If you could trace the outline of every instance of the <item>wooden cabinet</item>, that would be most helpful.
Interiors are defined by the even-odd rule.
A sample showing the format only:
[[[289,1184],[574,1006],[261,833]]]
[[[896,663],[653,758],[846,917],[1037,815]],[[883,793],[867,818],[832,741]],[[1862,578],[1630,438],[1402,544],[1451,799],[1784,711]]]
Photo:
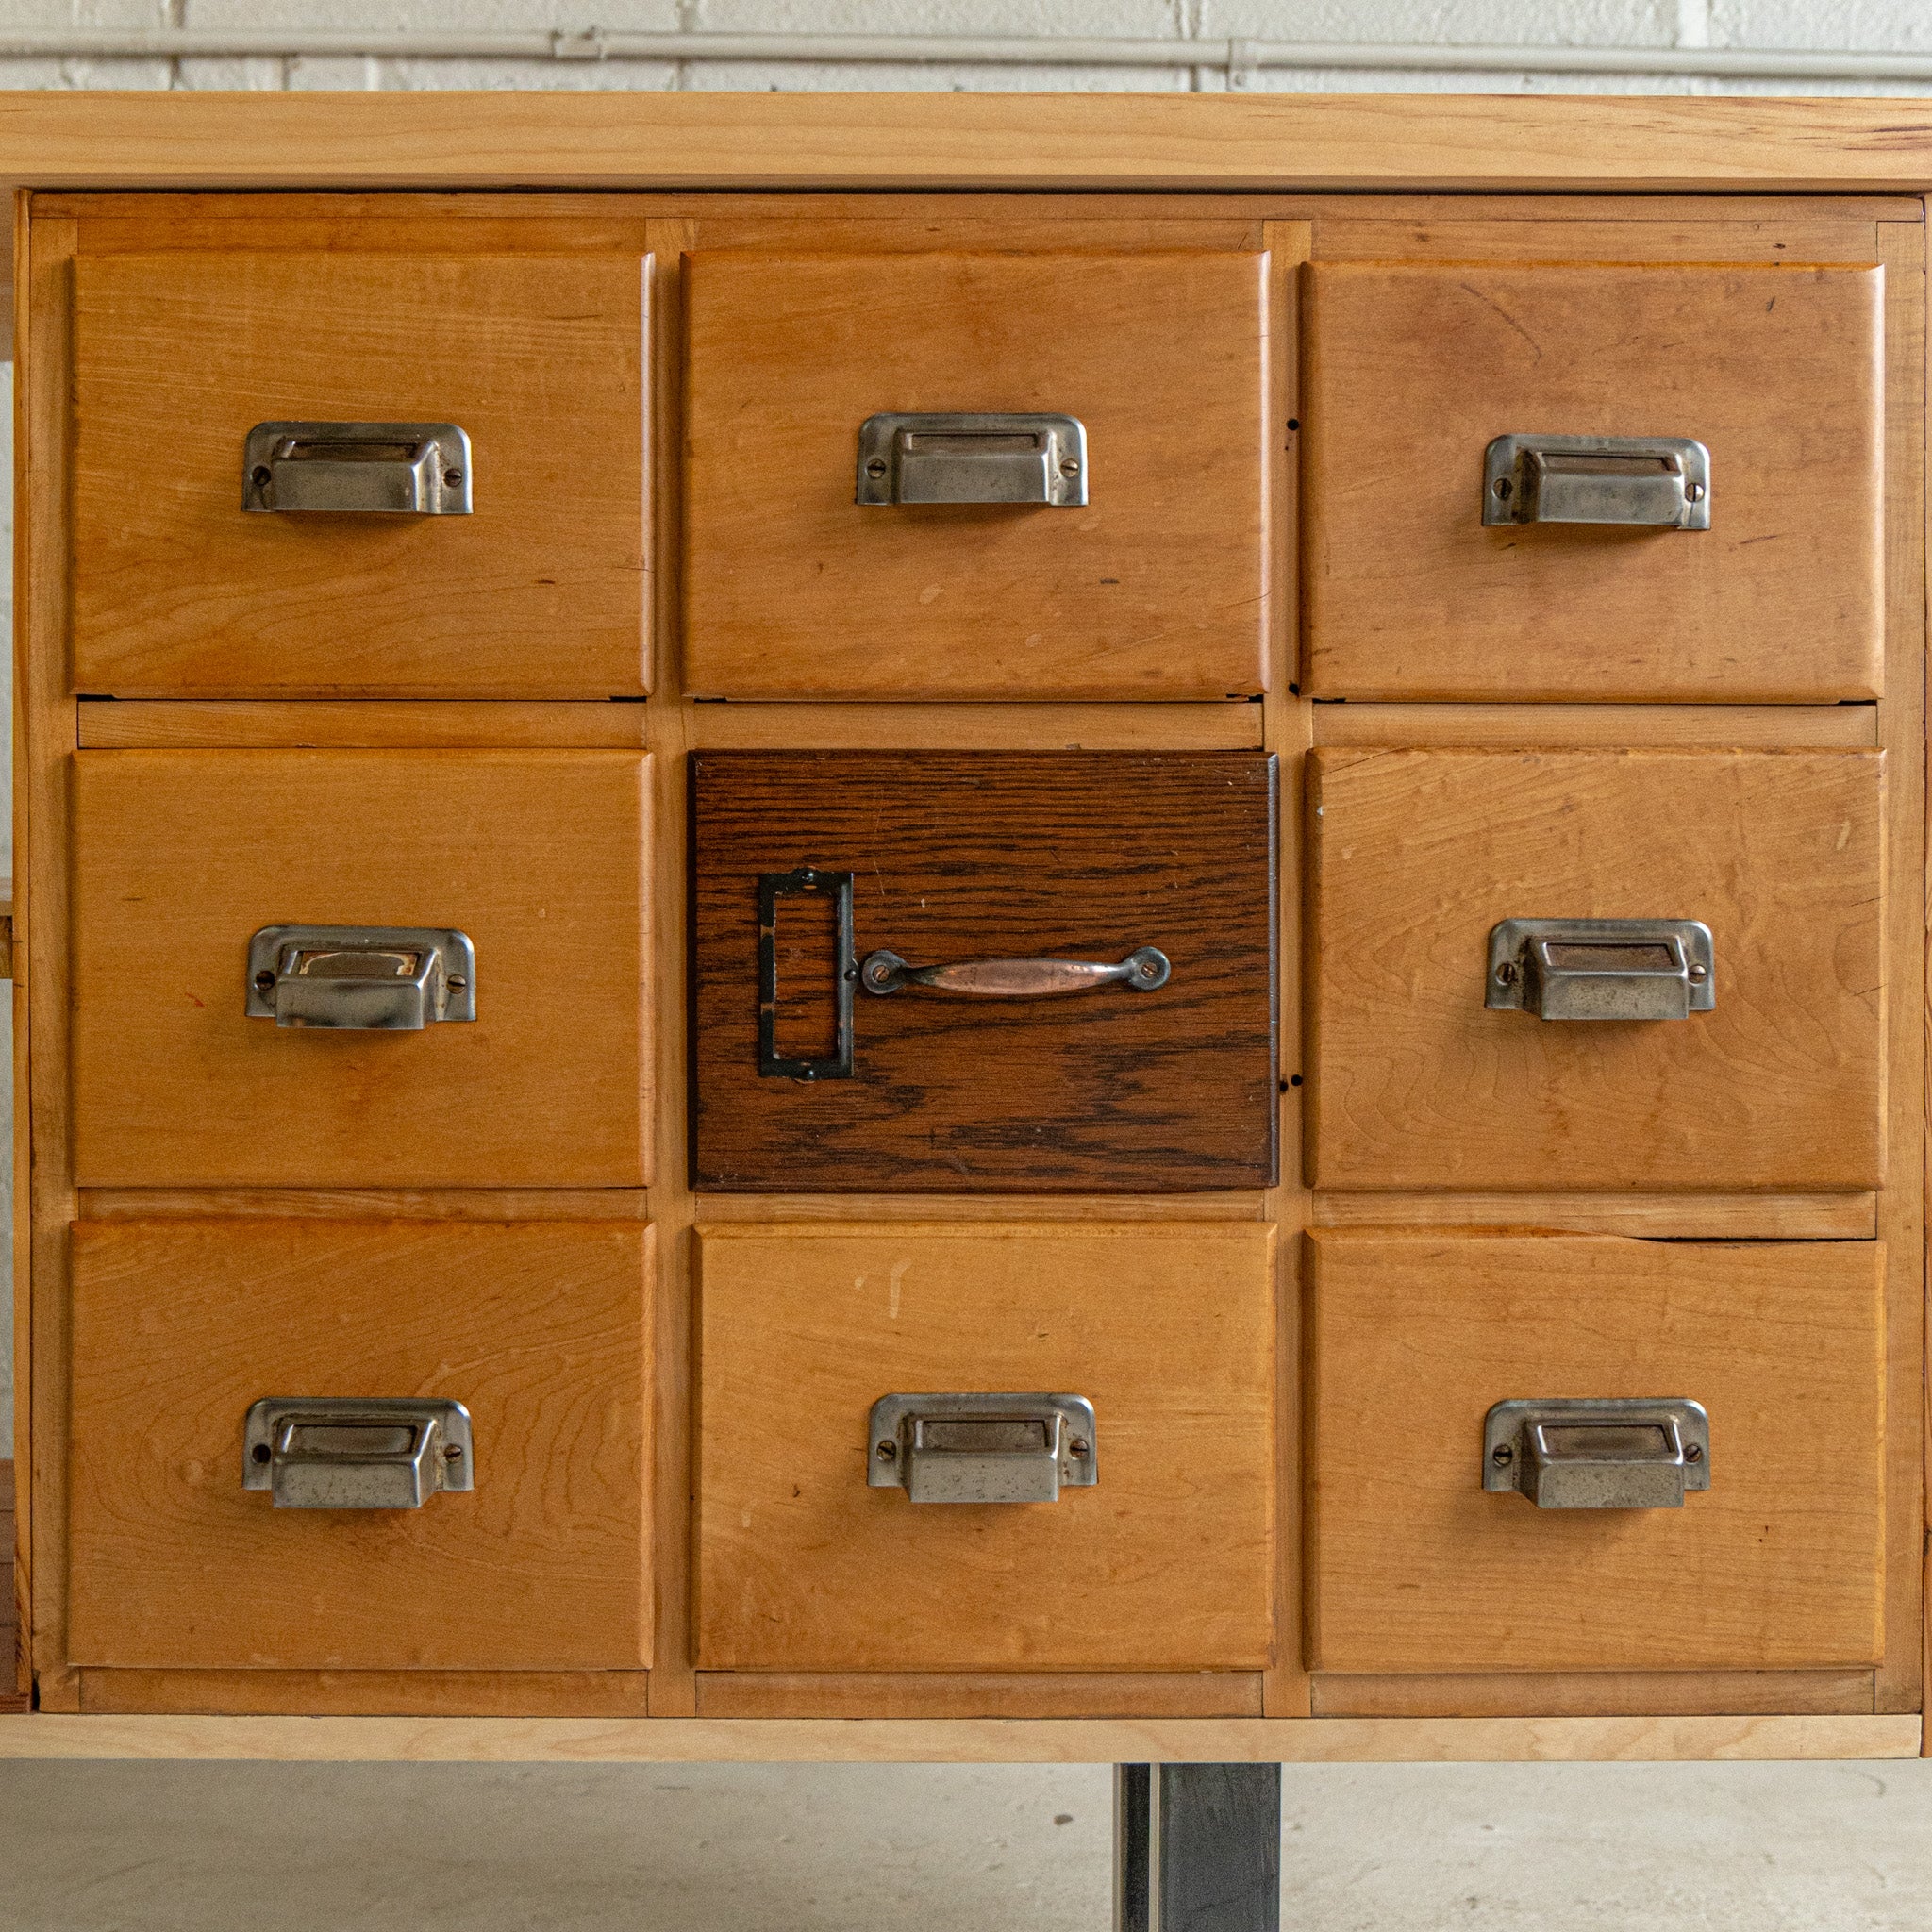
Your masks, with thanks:
[[[1011,1224],[974,1226],[865,1224],[705,1227],[700,1234],[697,1657],[704,1669],[1199,1671],[1260,1666],[1270,1658],[1274,1494],[1274,1230],[1258,1224]],[[1043,1503],[914,1502],[906,1488],[869,1485],[869,1419],[880,1396],[957,1392],[1070,1394],[1091,1404],[1095,1480]]]
[[[1316,1670],[1370,1673],[1761,1669],[1872,1662],[1883,1654],[1882,1252],[1875,1243],[1707,1244],[1586,1238],[1443,1236],[1393,1232],[1322,1235],[1308,1241],[1307,1659]],[[1485,1415],[1501,1401],[1689,1398],[1708,1414],[1707,1489],[1684,1494],[1680,1507],[1547,1507],[1485,1486]]]
[[[605,697],[646,689],[643,304],[649,264],[635,244],[579,247],[570,226],[508,223],[466,248],[465,222],[427,212],[373,224],[316,223],[269,198],[197,220],[192,201],[161,200],[130,239],[111,222],[74,266],[74,688],[121,695],[472,694]],[[251,514],[251,468],[291,469],[248,442],[251,430],[283,423],[304,473],[400,466],[407,425],[450,425],[467,437],[467,458],[443,446],[423,488],[473,506],[468,514],[334,512],[300,507],[328,494],[315,484],[298,498],[289,477]],[[336,425],[370,425],[369,433],[333,454],[314,439]]]
[[[85,1184],[134,1186],[636,1186],[646,1176],[649,1012],[645,942],[646,758],[619,753],[90,751],[75,758],[75,1168]],[[251,1009],[251,940],[280,925],[338,929],[454,929],[474,946],[473,1022],[393,1031],[289,1025]]]
[[[702,754],[693,760],[695,1184],[704,1188],[799,1191],[1158,1191],[1266,1186],[1274,1174],[1274,759],[1263,754],[811,753]],[[899,970],[999,963],[924,986]]]
[[[80,1224],[74,1230],[71,1645],[75,1661],[92,1665],[347,1669],[631,1668],[649,1662],[650,1233],[635,1224],[491,1224],[229,1219]],[[277,1507],[274,1491],[244,1488],[244,1422],[266,1397],[457,1401],[470,1417],[471,1488],[433,1492],[417,1507]]]
[[[1870,698],[1880,691],[1883,610],[1882,271],[1874,265],[1595,264],[1573,262],[1322,262],[1307,272],[1304,533],[1307,688],[1320,697],[1792,701]],[[1523,475],[1486,475],[1485,455],[1499,437],[1557,438],[1539,461],[1568,468],[1573,488],[1669,486],[1656,472],[1668,439],[1694,441],[1708,454],[1701,528],[1572,521],[1485,522],[1486,491],[1527,516]],[[1622,449],[1594,456],[1559,446],[1576,439],[1616,439]],[[1552,515],[1565,514],[1549,489],[1536,499]]]
[[[1883,977],[1880,959],[1881,759],[1877,754],[1719,751],[1492,751],[1333,749],[1315,753],[1309,780],[1312,1088],[1307,1143],[1310,1182],[1336,1190],[1533,1190],[1870,1189],[1883,1176]],[[1497,928],[1513,920],[1698,922],[1709,931],[1711,1008],[1655,1021],[1545,1019],[1488,1005]]]
[[[1173,246],[1139,253],[1025,245],[1019,238],[911,252],[701,249],[687,258],[685,665],[692,692],[733,697],[1222,698],[1259,691],[1267,681],[1269,320],[1265,255],[1189,248],[1183,224]],[[861,427],[885,415],[935,419],[885,427],[871,479]],[[1048,419],[1072,419],[1058,438],[1047,450],[1035,434]],[[913,475],[921,463],[950,466],[936,488]]]
[[[1682,192],[1585,143],[1626,116],[1533,102],[1507,145],[1444,158],[1433,102],[1392,194],[1386,103],[1369,167],[1301,131],[1322,104],[1149,104],[1162,158],[1042,163],[1066,192],[1007,192],[965,96],[951,132],[909,108],[928,168],[979,187],[915,194],[834,115],[752,192],[486,188],[441,122],[424,148],[473,192],[237,192],[33,193],[21,226],[21,1202],[20,1600],[36,1711],[624,1719],[595,1749],[986,1753],[989,1730],[816,1728],[818,1719],[1015,1720],[996,1747],[1142,1757],[1894,1749],[1924,1703],[1924,226],[1920,200],[1836,192],[1844,148],[1747,129],[1730,195]],[[543,103],[591,130],[550,179],[711,178],[730,171],[691,94],[691,151],[642,97]],[[1698,102],[1641,163],[1691,167]],[[1407,1725],[1441,1717],[1535,1721],[1468,1736]],[[1476,192],[1505,163],[1539,193]]]

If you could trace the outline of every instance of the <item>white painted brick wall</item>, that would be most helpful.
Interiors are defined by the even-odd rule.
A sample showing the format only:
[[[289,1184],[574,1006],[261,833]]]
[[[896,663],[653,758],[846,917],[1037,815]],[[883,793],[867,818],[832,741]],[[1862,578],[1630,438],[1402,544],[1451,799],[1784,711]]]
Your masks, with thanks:
[[[584,30],[1089,36],[1174,40],[1174,67],[1141,69],[448,60],[325,58],[197,59],[0,59],[0,88],[380,89],[510,88],[791,90],[1224,91],[1226,39],[1449,45],[1932,51],[1932,5],[1923,0],[0,0],[0,25],[73,31],[169,28],[341,32]],[[1249,78],[1255,91],[1927,93],[1932,87],[1904,83],[1783,83],[1630,75],[1554,76],[1519,71],[1445,72],[1420,65],[1412,70],[1357,72],[1267,70]],[[11,1434],[10,1251],[0,1243],[0,1444]],[[0,1064],[0,1128],[10,1120],[11,1073]],[[0,593],[9,592],[10,534],[0,540]],[[0,1195],[10,1201],[10,1165],[0,1161]],[[1202,65],[1190,64],[1189,41],[1224,42],[1199,49]],[[10,437],[10,402],[0,419]],[[10,734],[0,728],[0,760]]]
[[[1177,46],[1173,69],[681,63],[612,60],[584,62],[342,58],[0,60],[0,87],[741,89],[745,90],[1223,90],[1227,79],[1221,51],[1203,47],[1203,64],[1189,64],[1187,42],[1230,38],[1432,45],[1557,46],[1932,52],[1932,8],[1924,0],[0,0],[0,23],[16,27],[388,32],[605,30],[999,35],[1069,35],[1173,39]],[[1681,76],[1556,76],[1513,71],[1441,73],[1426,65],[1381,73],[1274,70],[1252,76],[1251,86],[1273,91],[1407,91],[1925,92],[1917,83],[1774,83]]]

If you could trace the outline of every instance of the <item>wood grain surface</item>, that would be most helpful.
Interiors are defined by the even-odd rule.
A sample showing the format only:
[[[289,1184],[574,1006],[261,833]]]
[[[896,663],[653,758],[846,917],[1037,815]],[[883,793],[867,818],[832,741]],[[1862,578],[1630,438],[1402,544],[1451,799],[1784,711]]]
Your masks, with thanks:
[[[651,985],[645,966],[646,758],[633,752],[289,751],[82,752],[75,758],[77,1009],[73,1033],[77,1177],[88,1184],[327,1187],[634,1186],[644,1179]],[[245,1016],[247,942],[259,927],[278,924],[458,926],[476,946],[476,1021],[401,1033],[294,1030]]]
[[[698,1239],[697,1661],[701,1669],[1162,1671],[1254,1668],[1268,1662],[1273,1626],[1274,1303],[1272,1228],[1233,1223],[1121,1226],[1017,1224],[973,1227],[848,1225],[700,1228]],[[1068,1391],[1093,1403],[1099,1482],[1040,1506],[914,1506],[901,1490],[867,1487],[867,1414],[881,1394],[954,1391]]]
[[[702,754],[694,758],[694,1184],[701,1189],[1147,1191],[1265,1186],[1274,1174],[1273,880],[1274,759],[1262,754]],[[858,957],[887,947],[914,963],[1037,956],[1117,962],[1139,946],[1158,946],[1173,963],[1169,984],[1149,993],[1116,987],[1046,999],[987,1000],[908,990],[886,997],[856,992],[854,1078],[806,1082],[758,1074],[758,877],[808,865],[854,874]],[[830,958],[787,961],[779,990],[824,988],[829,1005]]]
[[[1883,1178],[1884,1059],[1880,917],[1881,754],[1866,752],[1327,750],[1311,755],[1311,1098],[1307,1153],[1316,1186],[1348,1190],[1537,1191],[1868,1190]],[[1484,1008],[1488,933],[1505,917],[1699,918],[1714,934],[1715,1010],[1663,1024],[1557,1023]]]
[[[165,1759],[272,1762],[544,1763],[801,1762],[1108,1764],[1124,1761],[1327,1763],[1626,1762],[1902,1759],[1918,1757],[1923,1728],[1918,1715],[1762,1715],[1382,1720],[1343,1718],[1288,1720],[1244,1718],[847,1720],[283,1717],[49,1716],[0,1717],[0,1759]]]
[[[1456,1674],[1323,1675],[1314,1680],[1313,1711],[1323,1717],[1391,1718],[1539,1716],[1816,1714],[1869,1714],[1874,1708],[1874,1673],[1870,1668],[1811,1671],[1499,1672]]]
[[[30,1708],[29,1675],[25,1656],[20,1653],[21,1628],[17,1613],[14,1590],[10,1587],[0,1594],[0,1714],[19,1713]],[[10,1459],[0,1463],[0,1552],[11,1553],[14,1545],[14,1468]]]
[[[296,747],[397,748],[641,748],[645,741],[644,714],[641,703],[384,700],[264,702],[205,700],[117,701],[83,699],[78,706],[78,743],[82,749],[269,748]]]
[[[1211,1671],[1104,1674],[1062,1672],[1018,1674],[988,1671],[945,1674],[901,1672],[858,1674],[823,1672],[704,1672],[698,1675],[697,1711],[703,1717],[770,1720],[801,1718],[881,1719],[1020,1718],[1261,1717],[1261,1676],[1256,1672]]]
[[[1647,1193],[1560,1192],[1513,1193],[1381,1191],[1352,1193],[1330,1190],[1313,1195],[1307,1219],[1309,1226],[1456,1227],[1499,1232],[1618,1234],[1657,1239],[1754,1239],[1826,1240],[1869,1239],[1878,1232],[1878,1193],[1868,1191],[1801,1193]]]
[[[1327,1233],[1307,1237],[1307,1660],[1319,1671],[1378,1673],[1793,1668],[1875,1663],[1883,1655],[1884,1468],[1882,1246],[1878,1242],[1707,1245],[1614,1239]],[[1710,1488],[1674,1510],[1549,1510],[1482,1488],[1482,1419],[1498,1400],[1538,1397],[1689,1397],[1710,1414]]]
[[[1646,197],[1666,220],[1683,192],[1919,194],[1928,186],[1932,108],[1907,99],[1712,97],[1120,92],[1056,94],[911,92],[868,93],[861,113],[844,93],[594,90],[488,92],[10,92],[0,95],[0,182],[49,189],[690,189],[1186,191],[1569,191]]]
[[[1268,332],[1264,256],[1175,247],[1187,235],[1170,230],[1164,252],[1113,254],[1038,247],[1001,252],[837,253],[698,250],[687,260],[685,678],[694,693],[738,696],[1220,698],[1263,688],[1267,617]],[[859,425],[879,412],[1058,412],[1085,424],[1091,497],[1082,509],[975,505],[858,508],[854,501]]]
[[[71,1638],[73,1658],[86,1665],[419,1669],[638,1666],[649,1658],[649,1230],[632,1226],[225,1221],[80,1224],[75,1234]],[[404,1511],[275,1510],[269,1494],[242,1489],[242,1423],[252,1402],[270,1395],[440,1396],[462,1401],[473,1415],[475,1487]]]
[[[79,1672],[82,1712],[242,1716],[280,1714],[455,1717],[641,1717],[647,1714],[648,1672],[640,1669],[440,1670],[105,1669],[91,1667]]]
[[[255,227],[232,223],[223,250],[89,258],[75,264],[74,679],[76,690],[126,695],[441,693],[606,696],[646,689],[642,469],[642,257],[634,251],[585,257],[545,252],[539,224],[520,255],[454,255],[440,225],[425,221],[413,254],[358,251],[350,226],[325,252],[293,255],[275,246],[276,215],[263,209]],[[247,514],[241,509],[242,441],[265,421],[452,422],[470,435],[475,508],[470,516]]]
[[[1305,685],[1315,696],[1790,700],[1871,697],[1879,691],[1883,642],[1882,272],[1844,266],[1605,266],[1558,261],[1529,265],[1319,264],[1307,272]],[[1482,527],[1482,455],[1492,438],[1507,433],[1695,437],[1711,451],[1708,532],[1568,525]],[[1573,247],[1587,251],[1589,227],[1578,223]]]

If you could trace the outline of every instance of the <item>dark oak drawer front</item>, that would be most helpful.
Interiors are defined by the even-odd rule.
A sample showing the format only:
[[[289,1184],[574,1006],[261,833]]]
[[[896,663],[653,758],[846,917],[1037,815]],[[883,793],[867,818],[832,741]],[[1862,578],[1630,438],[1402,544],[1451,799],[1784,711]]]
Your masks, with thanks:
[[[695,1057],[693,1184],[708,1189],[1123,1191],[1262,1187],[1274,1176],[1274,762],[1268,755],[803,753],[702,754],[693,759]],[[1169,976],[1151,988],[1119,982],[1011,998],[911,983],[879,994],[860,983],[884,951],[914,969],[984,961],[1082,962],[1117,967],[1149,948],[1164,958]],[[772,900],[774,1009],[760,1022],[760,882],[799,883],[808,888]],[[846,973],[850,1044],[849,1074],[838,1068],[838,989]],[[774,1045],[788,1061],[817,1060],[814,1077],[760,1070]],[[835,908],[849,878],[851,946],[841,958]]]

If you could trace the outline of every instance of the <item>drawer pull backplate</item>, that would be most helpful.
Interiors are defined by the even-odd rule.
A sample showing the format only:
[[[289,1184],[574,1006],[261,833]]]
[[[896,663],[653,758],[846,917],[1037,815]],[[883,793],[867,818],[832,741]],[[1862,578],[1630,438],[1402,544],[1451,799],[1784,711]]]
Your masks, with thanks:
[[[1063,1393],[953,1393],[891,1394],[876,1401],[870,1411],[867,1470],[870,1488],[904,1488],[913,1503],[1024,1504],[1058,1501],[1061,1487],[1097,1484],[1097,1444],[1092,1406],[1086,1398]]]
[[[318,512],[438,515],[468,515],[472,508],[470,442],[465,431],[452,424],[274,422],[257,425],[249,431],[244,447],[242,509],[253,512]]]
[[[1088,466],[1084,426],[1076,418],[1057,414],[886,414],[869,417],[859,429],[856,501],[861,507],[951,504],[1028,505],[1057,508],[1083,507],[1088,503]]]
[[[1487,1492],[1519,1491],[1541,1508],[1680,1508],[1686,1492],[1707,1491],[1710,1485],[1708,1417],[1701,1405],[1689,1399],[1504,1400],[1489,1409],[1484,1425],[1482,1484]]]
[[[1489,936],[1485,1007],[1493,1010],[1520,1010],[1552,1021],[1644,1021],[1680,1019],[1715,1008],[1713,941],[1709,927],[1696,921],[1509,919],[1497,924]]]
[[[475,962],[473,942],[459,930],[276,925],[259,929],[251,939],[247,964],[246,1016],[272,1019],[282,1027],[368,1030],[417,1030],[430,1024],[475,1020]]]
[[[1557,523],[1707,530],[1710,527],[1710,461],[1706,445],[1688,438],[1624,438],[1512,434],[1493,439],[1485,454],[1481,523],[1487,526]]]
[[[450,1400],[368,1398],[263,1398],[249,1407],[244,1426],[242,1478],[245,1491],[272,1491],[275,1508],[380,1509],[416,1508],[440,1491],[467,1491],[474,1488],[474,1453],[470,1415],[462,1404]]]

